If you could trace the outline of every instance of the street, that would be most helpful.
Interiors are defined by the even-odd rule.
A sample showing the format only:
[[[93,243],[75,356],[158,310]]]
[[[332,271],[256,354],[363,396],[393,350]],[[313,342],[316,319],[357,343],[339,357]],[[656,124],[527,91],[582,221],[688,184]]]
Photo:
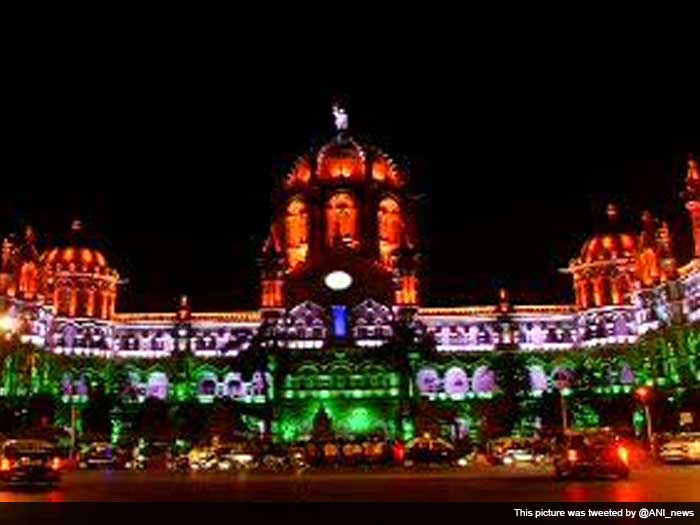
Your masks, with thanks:
[[[653,466],[634,471],[628,481],[584,481],[554,482],[550,470],[533,467],[422,471],[384,471],[364,472],[359,470],[342,472],[324,471],[308,471],[297,474],[272,474],[252,473],[224,474],[116,472],[74,472],[66,474],[59,488],[46,490],[0,489],[0,502],[8,502],[191,501],[310,501],[330,502],[351,501],[549,501],[582,502],[601,501],[624,502],[662,501],[691,502],[700,500],[700,466]]]

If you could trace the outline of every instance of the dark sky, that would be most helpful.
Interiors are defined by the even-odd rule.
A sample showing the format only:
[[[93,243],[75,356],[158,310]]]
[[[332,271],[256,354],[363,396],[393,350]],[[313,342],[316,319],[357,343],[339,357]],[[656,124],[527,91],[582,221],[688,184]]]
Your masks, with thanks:
[[[570,281],[559,273],[599,224],[607,201],[616,201],[634,224],[645,207],[669,219],[685,261],[691,236],[680,200],[686,154],[700,151],[700,125],[683,96],[683,82],[652,83],[651,71],[619,73],[549,65],[452,63],[444,68],[375,59],[381,67],[365,68],[346,57],[325,71],[311,61],[282,69],[268,63],[250,65],[217,55],[193,57],[146,55],[130,61],[116,58],[97,60],[47,58],[45,63],[28,65],[5,80],[8,90],[3,182],[6,189],[0,196],[0,233],[4,235],[31,222],[47,242],[65,233],[75,215],[105,239],[109,258],[129,282],[123,290],[120,309],[172,310],[180,293],[191,294],[196,310],[254,308],[257,298],[256,256],[269,226],[270,190],[295,156],[332,137],[330,102],[338,94],[348,98],[353,132],[376,142],[408,165],[417,192],[423,194],[422,231],[426,261],[426,303],[436,305],[493,303],[499,286],[508,286],[515,302],[570,302]]]

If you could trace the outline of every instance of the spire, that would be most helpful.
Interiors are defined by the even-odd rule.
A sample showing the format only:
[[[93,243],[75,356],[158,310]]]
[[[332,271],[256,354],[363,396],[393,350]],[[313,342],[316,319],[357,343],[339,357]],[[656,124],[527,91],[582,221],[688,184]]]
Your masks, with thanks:
[[[685,183],[685,190],[682,195],[686,202],[700,201],[700,170],[697,161],[693,155],[689,153],[687,161],[687,173]]]
[[[689,153],[688,158],[688,172],[687,179],[693,181],[700,182],[700,170],[697,162],[693,155]]]

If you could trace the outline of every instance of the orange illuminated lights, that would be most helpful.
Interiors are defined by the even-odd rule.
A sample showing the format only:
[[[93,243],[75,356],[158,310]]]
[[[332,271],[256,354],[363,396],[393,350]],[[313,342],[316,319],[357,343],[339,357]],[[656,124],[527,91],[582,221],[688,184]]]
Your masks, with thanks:
[[[379,229],[379,247],[381,262],[386,266],[391,266],[394,252],[399,248],[403,230],[403,223],[400,206],[394,198],[385,198],[379,205],[378,219]]]
[[[306,204],[299,199],[295,199],[288,206],[285,220],[286,232],[287,259],[290,267],[294,268],[306,262],[308,256],[309,246],[308,240],[309,234],[308,212]]]
[[[329,200],[326,209],[326,220],[327,242],[329,246],[334,246],[339,242],[350,247],[356,247],[358,243],[358,229],[357,225],[358,219],[358,211],[353,197],[348,192],[343,192],[335,195]]]

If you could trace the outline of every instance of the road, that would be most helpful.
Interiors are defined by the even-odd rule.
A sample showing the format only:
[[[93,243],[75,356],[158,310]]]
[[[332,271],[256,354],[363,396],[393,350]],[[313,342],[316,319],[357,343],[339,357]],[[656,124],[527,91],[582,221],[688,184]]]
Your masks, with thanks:
[[[588,481],[556,482],[547,469],[527,468],[512,469],[500,467],[480,470],[373,472],[354,471],[344,472],[309,471],[298,474],[277,475],[253,473],[225,474],[181,474],[126,472],[75,472],[66,474],[61,485],[57,489],[33,491],[0,489],[0,502],[38,501],[49,502],[140,501],[362,501],[554,501],[577,502],[606,501],[627,502],[662,501],[691,502],[700,500],[700,465],[690,466],[654,466],[635,471],[628,481]]]

